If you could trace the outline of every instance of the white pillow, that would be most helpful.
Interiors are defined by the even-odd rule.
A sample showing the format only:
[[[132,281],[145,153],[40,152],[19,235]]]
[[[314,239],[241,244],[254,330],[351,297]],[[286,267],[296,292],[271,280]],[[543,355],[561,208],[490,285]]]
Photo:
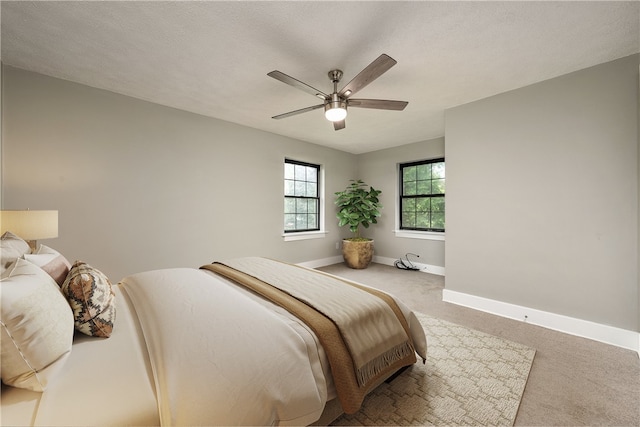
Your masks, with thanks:
[[[44,245],[40,245],[37,251],[32,254],[24,254],[23,258],[39,267],[49,274],[56,282],[58,286],[62,286],[69,272],[71,265],[65,257],[55,250]]]
[[[18,259],[2,276],[0,281],[1,301],[1,327],[0,357],[2,382],[8,385],[40,392],[44,390],[53,377],[59,372],[71,351],[74,331],[74,323],[72,311],[54,280],[43,270],[23,259]]]
[[[6,231],[0,238],[0,274],[5,272],[10,265],[25,254],[30,253],[31,250],[27,242],[9,231]]]

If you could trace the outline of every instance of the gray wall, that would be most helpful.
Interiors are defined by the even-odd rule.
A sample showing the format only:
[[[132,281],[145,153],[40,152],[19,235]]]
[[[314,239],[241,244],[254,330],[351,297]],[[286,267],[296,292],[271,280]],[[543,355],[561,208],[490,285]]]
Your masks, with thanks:
[[[444,137],[358,156],[295,140],[10,67],[5,67],[3,116],[6,126],[3,132],[6,157],[2,201],[3,209],[59,209],[59,239],[41,242],[57,248],[69,258],[86,260],[114,277],[155,268],[198,265],[214,259],[248,255],[262,255],[297,262],[340,256],[335,243],[350,235],[346,228],[337,229],[333,193],[343,189],[351,178],[360,178],[383,191],[383,216],[378,224],[364,233],[376,239],[376,255],[393,258],[412,252],[420,254],[423,263],[444,267],[444,242],[398,238],[394,235],[397,193],[397,163],[444,156]],[[282,164],[285,157],[323,164],[326,178],[325,224],[329,233],[326,238],[304,241],[282,242],[282,199],[273,195],[282,194]]]
[[[638,55],[625,58],[448,110],[446,115],[447,205],[447,289],[520,305],[635,331],[639,326],[638,262]]]
[[[362,154],[358,158],[358,177],[373,187],[382,191],[381,202],[384,207],[379,223],[362,232],[364,236],[374,238],[375,242],[375,255],[384,257],[397,259],[409,252],[420,255],[420,259],[412,258],[413,261],[445,268],[445,241],[439,241],[397,237],[393,231],[396,229],[397,205],[399,188],[398,177],[398,164],[408,162],[443,157],[445,153],[445,146],[444,137],[431,140],[424,141],[383,150]]]
[[[196,267],[213,260],[239,256],[268,256],[291,262],[300,262],[341,255],[334,245],[346,234],[337,225],[333,195],[351,179],[357,163],[354,155],[80,85],[5,66],[3,78],[3,155],[2,209],[59,209],[59,238],[41,242],[60,250],[71,262],[81,258],[117,281],[126,274],[152,269],[179,266]],[[283,162],[285,157],[322,164],[326,173],[326,238],[284,243],[282,236],[283,222]]]
[[[3,184],[2,186],[3,166],[3,159],[2,140],[3,136],[2,127],[3,120],[2,119],[2,113],[0,116],[0,207],[2,206]],[[0,61],[0,114],[1,112],[3,99],[2,95],[3,77],[3,67]]]
[[[349,179],[360,178],[383,191],[383,218],[366,233],[376,240],[376,255],[395,259],[408,251],[421,254],[420,262],[444,267],[446,251],[447,285],[449,289],[629,329],[640,329],[638,265],[638,203],[640,196],[638,137],[638,58],[630,57],[453,109],[447,111],[447,242],[434,241],[397,238],[392,232],[395,226],[398,163],[442,156],[445,152],[443,137],[357,156],[5,66],[2,93],[3,108],[1,197],[3,209],[58,209],[60,213],[60,238],[42,242],[55,247],[71,259],[84,259],[117,280],[128,273],[174,266],[195,266],[220,258],[260,254],[298,262],[339,256],[334,244],[349,232],[336,226],[333,192],[343,189]],[[283,243],[281,208],[282,176],[283,157],[319,163],[326,169],[326,238]]]

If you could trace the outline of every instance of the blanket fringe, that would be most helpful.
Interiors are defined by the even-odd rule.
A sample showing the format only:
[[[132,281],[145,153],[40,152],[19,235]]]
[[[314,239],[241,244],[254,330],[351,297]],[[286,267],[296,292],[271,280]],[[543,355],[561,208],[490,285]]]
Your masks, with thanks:
[[[409,341],[405,341],[384,353],[371,360],[359,368],[357,370],[356,375],[359,387],[361,387],[367,384],[370,380],[376,376],[386,368],[394,363],[407,357],[413,354],[415,350],[413,346]]]

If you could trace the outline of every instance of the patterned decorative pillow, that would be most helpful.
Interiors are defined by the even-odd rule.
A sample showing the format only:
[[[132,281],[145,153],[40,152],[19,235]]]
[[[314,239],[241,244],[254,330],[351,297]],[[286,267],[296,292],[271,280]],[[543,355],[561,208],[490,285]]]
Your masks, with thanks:
[[[109,337],[112,332],[116,314],[115,297],[111,282],[102,272],[81,261],[76,261],[71,268],[69,273],[62,286],[62,291],[69,303],[73,312],[75,328],[86,335],[100,337]]]
[[[25,254],[32,253],[28,243],[19,237],[7,230],[0,238],[0,273],[5,272],[10,265]]]
[[[1,320],[0,358],[2,382],[8,385],[40,392],[44,391],[54,376],[60,371],[72,349],[74,327],[72,311],[54,280],[40,268],[22,259],[18,259],[2,276],[0,287],[2,293],[0,314]]]
[[[65,257],[55,250],[44,245],[40,245],[37,251],[32,254],[24,254],[23,258],[41,268],[51,276],[56,282],[58,286],[62,286],[69,272],[71,265]]]

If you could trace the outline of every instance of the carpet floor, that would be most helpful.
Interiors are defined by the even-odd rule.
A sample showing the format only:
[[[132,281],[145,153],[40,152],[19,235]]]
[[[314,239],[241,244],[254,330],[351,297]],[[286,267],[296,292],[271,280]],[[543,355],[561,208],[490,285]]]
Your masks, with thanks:
[[[415,313],[426,331],[428,346],[427,362],[423,364],[419,361],[389,383],[382,384],[367,397],[360,411],[351,415],[344,415],[335,421],[332,425],[395,425],[440,426],[462,425],[469,426],[513,426],[535,353],[534,349],[511,341],[419,313]]]
[[[445,287],[445,278],[437,275],[399,270],[394,267],[374,263],[364,270],[353,270],[340,263],[318,269],[372,286],[397,296],[415,311],[535,348],[536,353],[514,426],[640,426],[640,360],[637,352],[566,334],[519,321],[504,318],[442,301],[442,291]]]

